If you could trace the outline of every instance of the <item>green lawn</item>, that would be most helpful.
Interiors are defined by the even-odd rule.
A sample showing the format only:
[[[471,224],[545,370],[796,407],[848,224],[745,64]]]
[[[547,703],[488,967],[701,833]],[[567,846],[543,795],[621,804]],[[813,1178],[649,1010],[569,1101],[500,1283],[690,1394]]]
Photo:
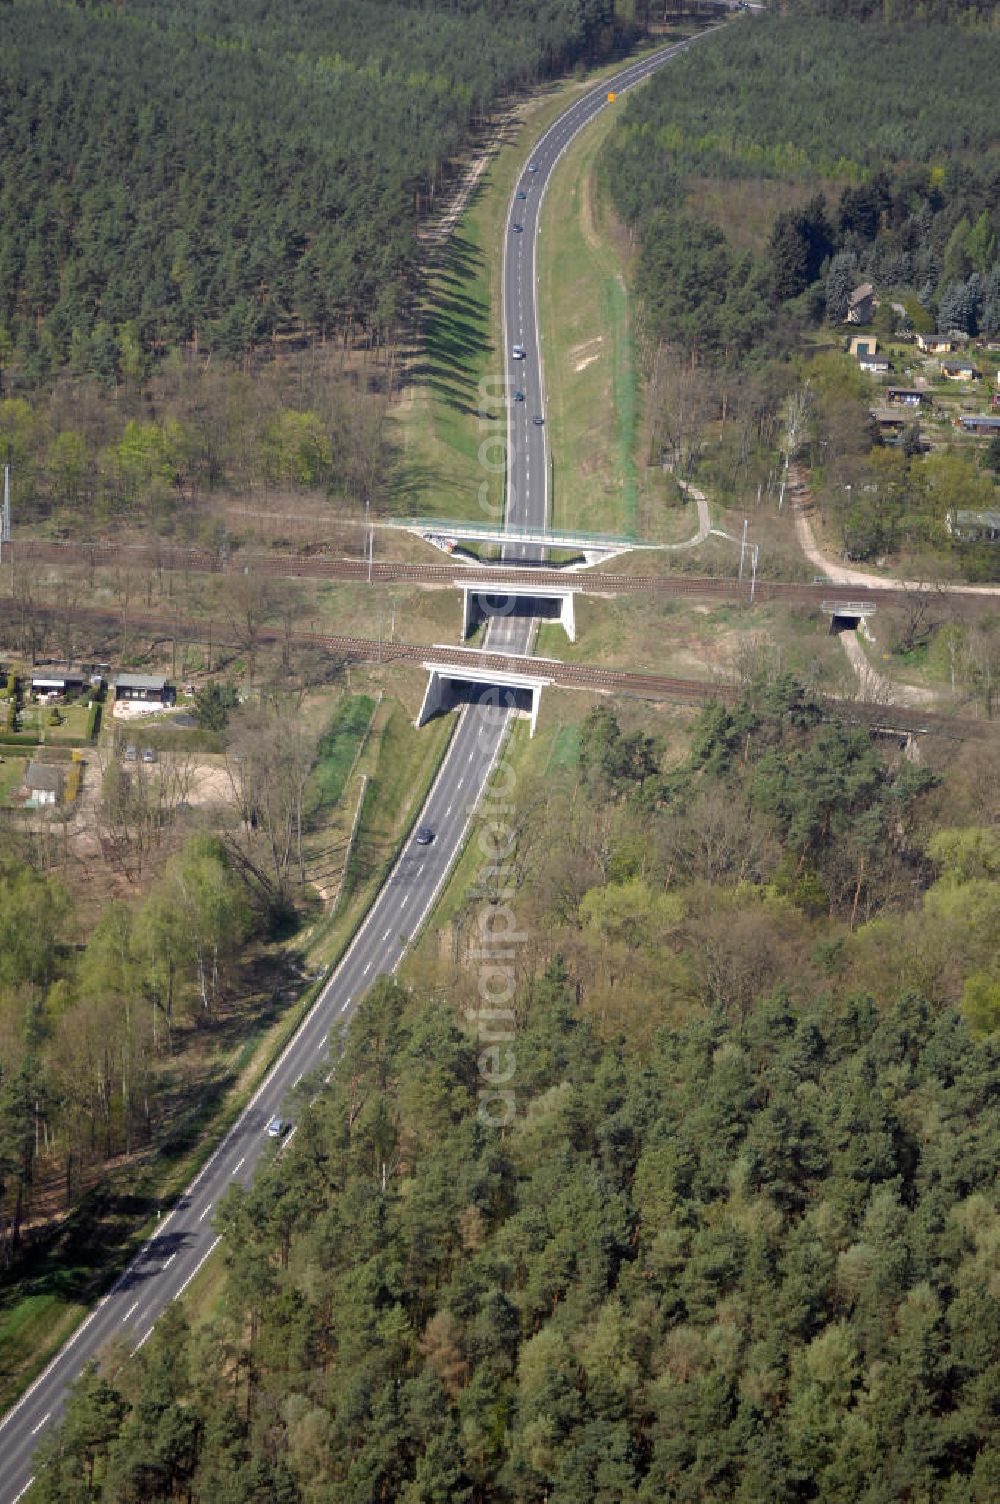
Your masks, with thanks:
[[[521,108],[518,119],[503,129],[493,159],[478,182],[469,205],[443,249],[436,252],[430,268],[420,336],[410,364],[408,382],[394,416],[394,434],[401,456],[398,480],[389,504],[399,513],[482,520],[484,501],[498,516],[503,497],[504,475],[486,470],[480,458],[480,446],[491,433],[504,431],[496,421],[481,419],[480,380],[485,377],[502,377],[504,364],[499,346],[501,281],[505,215],[519,172],[533,144],[579,93],[622,64],[618,62],[581,80],[553,86]],[[503,408],[490,409],[506,424]]]
[[[0,804],[5,804],[22,784],[28,765],[27,759],[17,756],[12,757],[9,753],[3,753],[3,760],[0,764]]]
[[[538,255],[539,306],[548,428],[553,457],[552,521],[555,525],[596,532],[635,532],[638,522],[638,495],[634,458],[637,412],[637,384],[630,334],[624,263],[608,234],[607,210],[594,178],[595,161],[619,114],[609,106],[566,153],[555,172],[546,193]]]
[[[340,800],[363,738],[369,727],[376,702],[370,696],[358,694],[345,697],[338,705],[328,727],[318,743],[316,762],[311,773],[305,801],[306,817],[309,821],[323,818]]]
[[[85,705],[78,703],[54,706],[62,720],[58,727],[51,724],[50,718],[53,707],[46,705],[26,704],[19,710],[19,729],[22,734],[40,737],[43,742],[56,744],[86,740],[89,711]]]

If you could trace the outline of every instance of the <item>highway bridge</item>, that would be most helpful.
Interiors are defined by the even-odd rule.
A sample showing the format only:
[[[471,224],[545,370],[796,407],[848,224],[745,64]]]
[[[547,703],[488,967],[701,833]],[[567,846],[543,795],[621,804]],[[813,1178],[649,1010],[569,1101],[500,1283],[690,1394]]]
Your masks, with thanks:
[[[219,1199],[233,1183],[248,1183],[261,1163],[272,1159],[274,1146],[264,1129],[298,1081],[336,1054],[339,1033],[359,999],[381,973],[393,974],[425,922],[463,844],[469,819],[499,759],[511,715],[513,694],[485,684],[480,699],[463,707],[433,787],[418,818],[437,832],[429,847],[408,842],[344,956],[320,990],[313,1007],[249,1103],[186,1191],[85,1321],[0,1424],[0,1504],[15,1504],[31,1487],[36,1446],[52,1433],[64,1410],[68,1388],[90,1359],[114,1340],[135,1352],[146,1342],[161,1311],[185,1289],[220,1241],[211,1219]],[[621,94],[692,44],[689,40],[634,63],[576,100],[539,139],[517,187],[528,196],[516,206],[525,233],[512,235],[514,200],[509,203],[504,246],[516,241],[516,249],[503,260],[503,333],[508,383],[514,380],[513,344],[523,345],[532,391],[544,391],[537,324],[535,260],[540,208],[549,176],[567,144],[606,107],[609,89]],[[507,416],[508,525],[526,531],[544,529],[548,518],[546,431],[518,404]],[[523,660],[526,674],[538,673],[538,663],[530,657],[535,625],[528,618],[499,618],[489,623],[486,645],[499,670]],[[360,641],[326,638],[328,651],[361,652]],[[513,544],[525,565],[536,561],[533,544]],[[386,656],[402,656],[408,645],[387,645]]]

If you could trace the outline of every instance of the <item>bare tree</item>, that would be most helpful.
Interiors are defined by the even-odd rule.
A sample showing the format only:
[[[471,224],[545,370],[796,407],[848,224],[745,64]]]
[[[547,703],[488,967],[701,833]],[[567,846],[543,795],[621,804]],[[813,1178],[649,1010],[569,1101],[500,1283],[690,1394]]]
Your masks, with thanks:
[[[228,622],[235,636],[239,649],[247,658],[248,682],[253,685],[263,626],[273,615],[275,607],[275,594],[272,579],[256,573],[247,566],[241,571],[236,571],[221,578],[217,583],[218,594]]]
[[[300,719],[288,705],[272,699],[242,712],[235,722],[227,754],[227,770],[239,818],[239,830],[229,840],[235,856],[270,900],[279,904],[287,901],[293,869],[304,883],[303,818],[306,786],[313,759],[313,745],[302,729]]]

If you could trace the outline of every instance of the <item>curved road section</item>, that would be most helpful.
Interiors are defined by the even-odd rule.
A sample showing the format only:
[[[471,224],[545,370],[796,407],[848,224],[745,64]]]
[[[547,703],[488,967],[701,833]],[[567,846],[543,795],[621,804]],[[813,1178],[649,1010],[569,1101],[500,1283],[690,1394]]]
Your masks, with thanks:
[[[219,1242],[211,1218],[217,1202],[235,1180],[248,1184],[260,1162],[273,1156],[276,1144],[265,1131],[291,1089],[328,1058],[331,1033],[348,1019],[354,1005],[380,974],[393,974],[430,911],[462,845],[473,812],[500,751],[511,710],[502,691],[486,688],[479,701],[462,709],[447,752],[418,822],[436,831],[432,845],[418,847],[411,838],[342,959],[325,984],[309,1014],[236,1123],[144,1247],[27,1392],[0,1422],[0,1504],[13,1504],[31,1488],[33,1453],[61,1418],[68,1389],[89,1361],[113,1338],[127,1338],[136,1352],[148,1338],[158,1315],[185,1289]],[[575,135],[606,105],[608,91],[624,92],[692,43],[683,42],[638,61],[581,98],[555,122],[538,143],[520,179],[507,216],[503,300],[508,427],[508,526],[544,526],[548,502],[546,441],[544,393],[535,293],[535,256],[541,204],[552,168]],[[530,650],[535,622],[510,615],[492,619],[487,640],[492,650],[522,655]],[[509,563],[531,556],[527,545],[510,545],[504,556]],[[525,401],[513,401],[515,390],[524,391]]]

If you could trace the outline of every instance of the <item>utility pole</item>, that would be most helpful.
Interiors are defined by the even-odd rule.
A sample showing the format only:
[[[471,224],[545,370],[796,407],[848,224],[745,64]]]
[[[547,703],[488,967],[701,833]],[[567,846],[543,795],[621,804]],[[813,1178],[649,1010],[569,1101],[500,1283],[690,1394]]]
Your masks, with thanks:
[[[744,519],[742,537],[740,548],[740,558],[738,575],[738,579],[742,581],[744,570],[744,562],[747,545],[748,520],[746,516]]]

